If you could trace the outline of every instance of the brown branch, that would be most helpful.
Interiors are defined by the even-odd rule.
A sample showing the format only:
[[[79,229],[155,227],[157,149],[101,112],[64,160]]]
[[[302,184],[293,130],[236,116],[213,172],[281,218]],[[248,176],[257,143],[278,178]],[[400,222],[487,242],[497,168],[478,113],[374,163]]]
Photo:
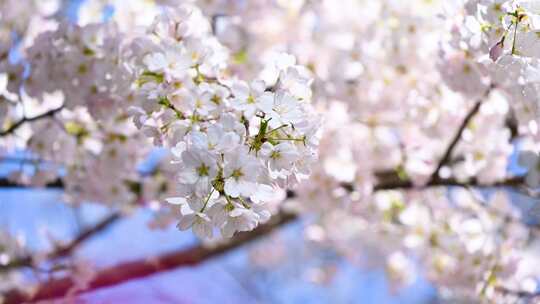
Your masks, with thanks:
[[[45,118],[54,116],[57,113],[61,111],[61,110],[65,107],[61,106],[60,107],[50,110],[44,113],[30,118],[26,117],[23,118],[18,121],[10,126],[6,130],[0,131],[0,137],[6,136],[11,134],[14,132],[25,123],[40,120]]]
[[[84,230],[74,239],[66,245],[59,247],[51,253],[47,255],[47,260],[52,260],[68,256],[83,243],[97,234],[110,227],[110,226],[121,218],[120,214],[116,212],[106,217],[95,225]],[[33,255],[27,255],[16,259],[5,265],[0,265],[0,273],[11,270],[15,268],[26,267],[31,267],[34,263]]]
[[[213,257],[220,255],[265,235],[266,235],[285,224],[294,220],[297,216],[286,213],[280,213],[272,218],[265,224],[261,225],[251,232],[245,232],[239,233],[232,239],[228,242],[214,247],[208,247],[199,245],[186,249],[176,251],[157,256],[124,263],[108,268],[97,271],[94,277],[84,290],[72,290],[75,285],[74,278],[68,277],[53,280],[46,282],[39,286],[33,294],[27,294],[19,290],[11,290],[4,294],[4,304],[13,304],[38,301],[63,297],[69,294],[77,294],[119,284],[130,280],[142,278],[164,271],[170,270],[182,266],[189,266],[196,265]]]
[[[515,296],[519,298],[526,298],[530,299],[540,297],[540,292],[531,292],[519,290],[515,290],[511,289],[501,286],[498,286],[494,289],[498,292],[505,295],[511,295]]]
[[[63,181],[60,179],[53,180],[42,187],[31,186],[17,183],[9,180],[10,179],[4,178],[0,178],[0,188],[63,188],[64,186]]]
[[[484,99],[488,97],[494,87],[495,86],[491,85],[490,86],[479,100],[477,100],[472,108],[468,113],[462,122],[442,157],[438,163],[436,168],[431,176],[431,180],[435,180],[439,178],[440,171],[446,164],[450,162],[453,153],[463,134],[463,133],[469,124],[479,111]]]
[[[374,191],[387,190],[393,190],[422,189],[433,187],[453,186],[482,188],[505,187],[516,187],[524,185],[524,177],[512,177],[490,184],[485,184],[478,182],[475,178],[465,182],[461,182],[453,178],[445,179],[437,178],[424,185],[416,185],[409,180],[400,179],[395,172],[384,172],[376,174],[379,181],[374,187]],[[27,186],[18,184],[10,181],[4,178],[0,178],[0,188],[26,188]],[[48,183],[43,187],[48,188],[63,188],[64,186],[62,179],[58,179]],[[342,186],[348,190],[353,191],[355,187],[351,184],[343,184]]]
[[[519,125],[514,113],[512,111],[506,116],[505,121],[505,125],[508,129],[510,132],[510,137],[511,141],[519,137]]]
[[[431,180],[425,185],[415,185],[409,180],[402,180],[388,181],[384,183],[377,184],[374,188],[374,191],[387,190],[397,190],[416,189],[420,190],[428,188],[437,187],[449,187],[453,186],[460,187],[486,188],[505,187],[518,187],[524,185],[524,177],[519,176],[517,177],[513,177],[500,181],[490,184],[484,184],[479,182],[475,178],[465,182],[462,182],[452,178],[448,179],[442,179],[438,178]]]

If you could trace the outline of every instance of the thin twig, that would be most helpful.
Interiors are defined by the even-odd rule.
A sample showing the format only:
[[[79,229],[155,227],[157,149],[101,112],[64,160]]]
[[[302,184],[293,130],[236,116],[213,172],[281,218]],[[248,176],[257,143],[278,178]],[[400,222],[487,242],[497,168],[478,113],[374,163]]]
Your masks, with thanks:
[[[24,124],[28,122],[32,122],[36,121],[53,116],[64,108],[64,106],[60,106],[60,107],[50,110],[42,114],[32,117],[25,117],[13,124],[5,130],[1,131],[0,132],[0,137],[6,136],[11,134],[13,133],[20,127]]]
[[[480,110],[482,104],[484,99],[488,97],[494,87],[495,86],[491,85],[490,86],[479,100],[477,100],[462,122],[442,157],[438,163],[436,168],[431,176],[431,180],[438,179],[440,171],[451,159],[453,153],[462,136],[464,131],[472,120]]]
[[[51,253],[47,255],[47,260],[52,260],[68,256],[83,243],[92,237],[110,227],[110,226],[122,217],[119,213],[115,212],[102,220],[93,226],[85,229],[70,242],[68,244],[59,247]],[[15,268],[26,267],[32,267],[34,262],[32,255],[27,255],[16,259],[5,265],[0,265],[0,273],[11,270]]]

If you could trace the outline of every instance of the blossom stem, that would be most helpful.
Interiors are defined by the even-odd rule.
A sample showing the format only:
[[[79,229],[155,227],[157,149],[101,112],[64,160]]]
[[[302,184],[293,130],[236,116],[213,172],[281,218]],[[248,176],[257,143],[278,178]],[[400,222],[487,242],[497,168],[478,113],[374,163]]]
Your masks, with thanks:
[[[251,208],[240,195],[238,198],[241,203],[246,209],[250,209]]]
[[[519,22],[519,18],[517,16],[516,18],[514,30],[513,36],[513,40],[511,54],[515,56],[516,46],[517,30]]]
[[[201,213],[205,210],[210,199],[215,190],[215,189],[213,186],[212,189],[205,201],[203,206],[199,212]]]
[[[279,130],[288,126],[289,125],[286,124],[282,125],[278,127],[267,132],[268,134]]]
[[[302,138],[270,138],[273,140],[288,141],[304,141],[304,139]]]

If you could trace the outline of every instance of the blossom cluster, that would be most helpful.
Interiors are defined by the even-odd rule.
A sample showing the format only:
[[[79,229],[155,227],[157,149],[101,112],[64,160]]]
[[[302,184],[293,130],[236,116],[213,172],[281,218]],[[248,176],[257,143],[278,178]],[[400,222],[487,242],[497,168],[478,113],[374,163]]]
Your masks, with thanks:
[[[449,8],[447,24],[450,36],[443,44],[441,49],[442,59],[440,66],[443,77],[451,88],[473,98],[478,97],[490,86],[494,86],[502,90],[512,101],[512,105],[520,126],[520,131],[538,136],[538,105],[536,98],[538,91],[539,48],[537,32],[540,26],[538,22],[540,17],[536,1],[522,0],[494,1],[466,1],[462,4],[456,4],[454,8]]]
[[[9,178],[19,183],[40,186],[60,181],[64,187],[66,199],[73,203],[93,201],[128,209],[141,203],[143,198],[147,198],[144,204],[156,201],[172,187],[173,180],[165,176],[172,176],[166,164],[146,175],[140,173],[137,165],[143,162],[151,152],[152,148],[129,119],[125,102],[130,99],[132,79],[124,59],[126,39],[114,23],[98,23],[81,26],[64,22],[35,36],[30,46],[19,50],[23,59],[17,63],[7,59],[1,62],[5,75],[0,106],[4,114],[1,121],[6,128],[26,119],[50,113],[34,123],[15,130],[14,137],[5,138],[2,145],[7,155],[19,149],[26,149],[34,155],[23,159],[21,169],[10,174]]]
[[[24,89],[29,96],[42,99],[44,93],[51,93],[60,90],[64,95],[65,107],[71,109],[82,105],[87,106],[93,117],[103,119],[116,115],[121,109],[118,102],[124,99],[129,92],[130,79],[126,78],[127,72],[123,67],[122,59],[121,42],[122,37],[118,32],[113,24],[93,24],[82,27],[75,25],[60,25],[57,30],[45,32],[37,37],[33,45],[26,50],[26,58],[31,65],[31,73],[24,82]]]
[[[309,87],[311,83],[309,72],[296,64],[293,57],[283,54],[278,57],[270,68],[274,71],[274,82],[268,83],[258,77],[250,83],[223,75],[227,56],[226,49],[210,36],[208,24],[193,7],[182,6],[157,17],[146,35],[134,40],[133,71],[136,75],[136,96],[130,109],[136,125],[157,144],[171,147],[178,167],[176,197],[168,198],[169,203],[181,205],[180,229],[192,228],[197,235],[208,238],[212,236],[214,228],[220,229],[223,236],[230,237],[236,232],[254,229],[258,223],[269,218],[271,210],[264,204],[272,199],[275,189],[289,187],[309,175],[309,165],[315,161],[318,142],[317,132],[319,128],[318,119],[310,105],[311,92]]]
[[[539,135],[539,110],[537,98],[539,92],[538,79],[540,64],[540,54],[538,48],[539,13],[536,1],[468,1],[462,5],[457,5],[449,16],[448,25],[451,29],[450,39],[443,44],[442,52],[441,71],[450,87],[468,96],[476,97],[489,86],[496,87],[508,98],[512,107],[512,114],[515,118],[519,134],[534,136],[535,142]],[[528,140],[521,153],[522,165],[529,169],[527,184],[532,187],[538,187],[537,171],[533,154],[538,154],[538,148]],[[462,13],[455,13],[456,9]]]

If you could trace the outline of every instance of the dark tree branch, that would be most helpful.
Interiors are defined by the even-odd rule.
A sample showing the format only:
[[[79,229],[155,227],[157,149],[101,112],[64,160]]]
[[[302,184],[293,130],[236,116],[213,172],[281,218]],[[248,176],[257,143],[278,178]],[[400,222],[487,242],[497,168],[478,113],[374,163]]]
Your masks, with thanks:
[[[40,285],[35,292],[31,294],[27,294],[19,290],[12,290],[7,292],[4,296],[4,304],[13,304],[38,301],[63,297],[69,292],[72,294],[77,294],[119,284],[130,280],[142,278],[164,271],[170,270],[182,266],[193,266],[205,261],[213,257],[220,255],[256,239],[268,234],[278,228],[296,219],[296,216],[288,213],[280,213],[272,218],[265,224],[261,225],[251,232],[243,232],[239,233],[228,242],[214,247],[208,247],[199,245],[186,249],[176,251],[157,256],[124,263],[108,268],[97,271],[94,277],[84,290],[72,290],[75,286],[74,278],[68,277],[51,280]]]
[[[507,179],[490,184],[486,184],[480,183],[475,179],[471,179],[470,181],[462,182],[452,178],[448,179],[443,179],[437,178],[429,181],[427,184],[418,186],[413,184],[410,180],[397,181],[393,181],[377,184],[374,188],[375,191],[383,190],[416,189],[420,190],[429,188],[438,187],[448,187],[452,186],[461,187],[484,188],[509,187],[518,187],[524,185],[524,177],[512,177]]]
[[[20,184],[13,182],[6,178],[0,178],[0,188],[39,188],[41,187],[36,187]],[[55,180],[50,182],[43,186],[45,188],[60,188],[60,189],[64,187],[63,181],[61,179],[57,179]],[[1,164],[1,159],[0,162]]]
[[[447,164],[451,161],[451,157],[465,130],[469,124],[479,111],[484,100],[484,99],[488,97],[494,87],[491,85],[480,99],[476,101],[473,107],[468,113],[462,122],[442,157],[438,163],[436,168],[431,176],[431,180],[435,180],[439,178],[439,174],[441,169]]]
[[[378,175],[379,182],[374,187],[374,191],[387,190],[391,190],[424,189],[432,187],[457,186],[464,187],[489,188],[498,187],[518,187],[524,185],[524,177],[510,177],[492,184],[483,184],[474,179],[468,181],[462,182],[452,178],[446,179],[437,178],[424,185],[415,185],[412,181],[400,179],[395,173],[382,173]],[[0,178],[0,188],[27,188],[28,186],[18,184],[5,179]],[[47,188],[63,188],[64,185],[61,179],[57,179],[48,183],[43,187]],[[355,186],[351,184],[343,184],[342,186],[348,190],[353,191]]]
[[[540,297],[540,292],[531,292],[519,290],[515,290],[511,289],[501,286],[498,286],[494,289],[498,292],[507,295],[512,295],[516,297],[521,298],[531,299]]]
[[[508,129],[510,131],[510,135],[511,141],[515,139],[519,136],[519,129],[518,122],[513,112],[511,111],[507,116],[505,119],[505,125]]]
[[[59,247],[51,253],[47,255],[47,260],[52,260],[68,256],[83,243],[99,233],[105,230],[121,218],[121,214],[116,212],[106,217],[95,225],[84,230],[74,239],[66,245]],[[0,273],[8,271],[16,268],[33,266],[34,261],[32,255],[27,255],[16,259],[5,265],[0,265]]]
[[[52,117],[57,113],[61,111],[61,110],[65,107],[61,106],[60,107],[50,110],[44,113],[30,118],[26,117],[23,118],[18,121],[10,126],[6,130],[0,131],[0,137],[3,137],[9,135],[13,133],[20,127],[24,124],[28,122],[32,122],[40,120],[45,118]]]

